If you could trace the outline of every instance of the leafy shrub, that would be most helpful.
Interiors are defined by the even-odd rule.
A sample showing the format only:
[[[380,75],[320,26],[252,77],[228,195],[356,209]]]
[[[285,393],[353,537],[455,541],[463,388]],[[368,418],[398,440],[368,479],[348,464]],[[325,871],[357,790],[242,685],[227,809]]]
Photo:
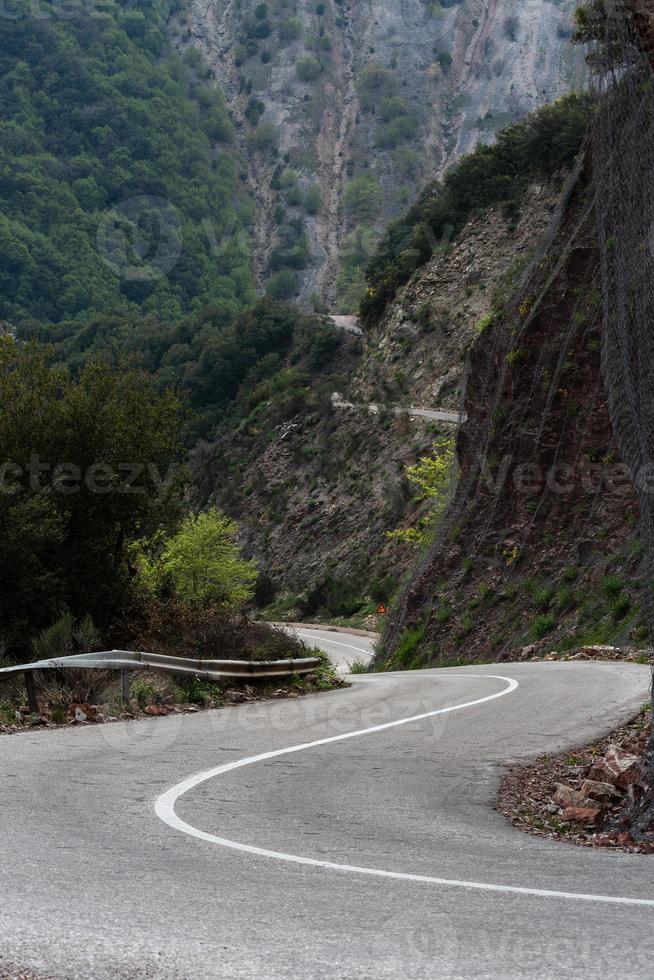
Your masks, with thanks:
[[[285,19],[280,26],[279,29],[280,38],[284,41],[288,42],[296,40],[302,35],[302,22],[297,16],[292,16]]]
[[[622,620],[628,615],[631,610],[631,601],[629,597],[625,595],[620,595],[615,599],[611,605],[611,614],[615,622],[618,622]]]
[[[535,640],[543,639],[546,635],[552,631],[556,624],[556,617],[551,614],[543,614],[536,617],[531,626],[531,633]]]
[[[623,579],[618,575],[608,575],[602,582],[602,590],[608,598],[616,598],[622,591],[624,587]]]
[[[475,329],[478,334],[482,334],[491,327],[494,321],[495,317],[493,313],[489,313],[479,319],[476,324]]]
[[[453,57],[450,51],[444,50],[438,54],[437,59],[441,69],[445,72],[449,71],[453,62]]]
[[[382,121],[386,123],[390,122],[398,117],[406,115],[410,112],[406,100],[398,96],[383,98],[380,105],[379,114]]]
[[[74,623],[74,618],[71,613],[67,612],[50,626],[43,630],[32,639],[32,649],[35,659],[42,660],[69,656],[73,653],[74,643],[73,633]]]
[[[385,125],[378,127],[376,133],[376,141],[378,146],[382,148],[395,148],[404,143],[409,142],[416,137],[418,129],[418,124],[414,115],[400,115]]]
[[[254,151],[270,153],[276,149],[279,143],[279,129],[271,122],[260,122],[259,125],[250,132],[247,137],[248,146]]]
[[[576,597],[572,588],[568,585],[561,585],[557,591],[556,596],[556,608],[561,613],[573,608],[576,602]]]
[[[398,80],[392,71],[380,65],[370,65],[359,73],[356,83],[357,92],[361,106],[364,111],[369,111],[381,104],[382,100],[395,96],[398,89]]]
[[[161,699],[161,693],[151,684],[149,684],[143,680],[139,679],[132,684],[130,692],[131,697],[136,700],[140,709],[143,710],[150,705],[159,703]]]
[[[299,80],[305,83],[309,83],[317,79],[321,73],[322,67],[319,61],[313,56],[309,54],[298,59],[296,63],[296,73]]]
[[[372,583],[370,587],[370,595],[373,601],[379,604],[388,604],[394,595],[398,585],[396,577],[391,573],[387,573],[386,575],[376,578]]]
[[[338,578],[327,576],[309,591],[308,596],[301,602],[301,616],[310,617],[319,613],[339,617],[349,617],[360,610],[364,602],[359,590],[359,583]]]
[[[316,216],[320,212],[321,204],[321,192],[319,184],[314,184],[307,192],[304,197],[304,206],[305,210],[309,215]]]
[[[182,703],[197,704],[205,704],[209,702],[222,699],[222,688],[217,684],[201,680],[199,677],[184,677],[177,680],[177,685]]]
[[[421,519],[416,527],[389,532],[388,537],[393,540],[397,540],[419,547],[424,547],[432,542],[442,519],[451,496],[456,472],[456,453],[454,439],[444,439],[437,443],[431,456],[421,458],[417,464],[407,467],[406,476],[418,492],[414,499],[416,503],[426,501],[429,505],[428,513]]]
[[[296,659],[306,655],[306,648],[295,636],[222,608],[181,602],[139,598],[116,627],[114,633],[114,643],[122,648],[147,650],[153,653],[199,659],[257,660]]]
[[[392,659],[392,665],[395,667],[410,667],[424,640],[425,634],[424,628],[418,627],[405,630],[398,643],[396,650]]]
[[[228,608],[238,608],[253,598],[255,581],[258,573],[253,562],[242,559],[236,541],[238,526],[214,507],[207,511],[186,517],[179,528],[172,536],[155,538],[149,548],[140,546],[138,556],[141,581],[156,594],[173,596],[183,601],[218,604]]]

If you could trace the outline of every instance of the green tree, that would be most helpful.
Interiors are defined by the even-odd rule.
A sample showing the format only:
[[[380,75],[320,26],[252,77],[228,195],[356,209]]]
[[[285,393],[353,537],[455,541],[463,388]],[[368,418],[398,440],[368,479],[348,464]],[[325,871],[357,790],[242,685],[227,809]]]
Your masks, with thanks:
[[[178,599],[206,604],[216,604],[232,608],[239,607],[253,598],[258,572],[255,563],[241,558],[236,540],[238,526],[215,508],[206,512],[186,517],[176,533],[160,542],[159,552],[153,559],[142,553],[139,559],[140,572],[145,585],[156,593],[171,593]]]
[[[280,38],[284,41],[289,42],[296,40],[302,35],[302,21],[296,16],[292,16],[285,19],[280,26],[279,29]]]
[[[454,440],[442,440],[435,448],[433,455],[421,458],[418,463],[407,468],[406,475],[417,491],[414,499],[416,503],[429,502],[429,512],[421,519],[416,527],[389,532],[388,537],[418,547],[424,547],[432,542],[451,496],[456,464],[455,445]]]
[[[372,174],[364,173],[353,180],[347,188],[344,197],[344,203],[347,213],[355,224],[365,223],[366,220],[372,218],[379,210],[381,203],[381,188],[378,180]]]
[[[304,206],[305,210],[309,215],[316,216],[320,212],[321,206],[321,192],[319,184],[313,184],[306,193],[304,197]]]
[[[115,369],[102,362],[90,362],[76,378],[51,364],[51,351],[35,345],[19,346],[6,336],[0,342],[0,529],[4,539],[0,557],[0,630],[10,649],[28,650],[31,637],[69,611],[78,619],[90,614],[101,628],[108,625],[128,600],[133,577],[128,556],[130,542],[174,524],[178,517],[180,486],[184,479],[179,438],[182,416],[180,402],[171,393],[159,394],[145,373],[121,365]]]
[[[308,54],[299,58],[296,64],[296,73],[299,80],[306,83],[309,83],[317,79],[321,73],[322,67],[319,61],[312,55]]]

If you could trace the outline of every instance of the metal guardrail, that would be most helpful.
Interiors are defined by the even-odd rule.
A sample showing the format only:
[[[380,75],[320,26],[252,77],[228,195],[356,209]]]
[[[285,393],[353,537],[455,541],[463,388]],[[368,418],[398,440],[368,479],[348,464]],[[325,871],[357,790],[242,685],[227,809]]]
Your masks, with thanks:
[[[121,670],[123,700],[129,698],[129,672],[146,668],[171,675],[192,676],[209,681],[262,679],[309,673],[320,665],[321,661],[318,657],[269,661],[203,660],[184,658],[140,652],[115,650],[44,660],[0,669],[0,681],[24,674],[29,706],[32,710],[39,711],[33,674],[38,670],[76,668]]]

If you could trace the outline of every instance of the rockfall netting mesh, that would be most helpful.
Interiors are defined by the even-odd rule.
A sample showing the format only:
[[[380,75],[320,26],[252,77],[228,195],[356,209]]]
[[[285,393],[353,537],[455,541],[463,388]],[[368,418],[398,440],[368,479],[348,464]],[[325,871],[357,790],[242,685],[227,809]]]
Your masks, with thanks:
[[[592,131],[593,170],[595,185],[595,207],[602,278],[604,313],[602,337],[602,366],[614,432],[623,459],[629,467],[639,496],[643,553],[643,610],[651,632],[654,637],[654,52],[649,41],[654,3],[637,0],[607,0],[595,7],[594,42],[591,59],[599,104]],[[654,811],[654,791],[649,799],[643,801],[636,831],[646,832]],[[650,744],[648,763],[650,785],[654,787],[654,744]]]
[[[588,142],[568,180],[547,236],[537,242],[496,323],[472,350],[466,404],[467,417],[458,437],[461,477],[435,541],[395,605],[384,639],[386,661],[401,666],[395,658],[409,627],[424,629],[424,642],[438,651],[444,622],[461,624],[461,649],[469,642],[465,615],[452,610],[456,590],[466,593],[465,567],[480,571],[485,587],[523,586],[522,555],[549,556],[553,547],[547,536],[556,537],[584,565],[583,545],[599,565],[609,550],[601,532],[636,509],[635,484],[640,504],[642,553],[642,614],[654,639],[654,44],[649,47],[649,19],[654,26],[654,0],[592,0],[590,61],[597,104]],[[633,836],[647,836],[654,828],[654,743],[648,756],[650,794],[639,801]],[[535,492],[514,489],[515,463],[526,461],[556,475]],[[606,482],[614,442],[628,471],[626,496],[606,494]],[[589,455],[602,446],[594,473],[601,476],[586,480]],[[602,372],[590,346],[601,341]],[[559,469],[568,474],[569,486],[557,486]],[[453,584],[445,602],[440,593],[445,579]],[[486,622],[476,598],[475,612],[467,617]],[[488,645],[492,657],[501,656],[502,646]],[[464,541],[464,550],[456,551],[459,535]],[[499,480],[504,459],[508,476]]]

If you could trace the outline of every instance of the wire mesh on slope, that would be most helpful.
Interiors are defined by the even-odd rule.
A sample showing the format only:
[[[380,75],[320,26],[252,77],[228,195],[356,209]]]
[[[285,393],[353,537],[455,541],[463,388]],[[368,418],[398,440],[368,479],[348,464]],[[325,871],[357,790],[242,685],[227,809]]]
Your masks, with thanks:
[[[652,637],[654,633],[654,70],[654,59],[647,40],[647,18],[652,16],[654,4],[633,0],[605,0],[604,8],[596,8],[595,32],[598,36],[591,56],[600,104],[592,130],[597,230],[601,264],[604,311],[602,351],[602,364],[613,429],[623,458],[630,469],[639,495],[643,554],[643,608]],[[654,810],[654,792],[643,803],[639,824],[641,833],[651,821]],[[654,747],[651,743],[648,757],[649,783],[654,787]]]
[[[529,458],[536,460],[546,441],[545,428],[555,429],[561,408],[552,401],[560,391],[571,346],[589,326],[582,316],[587,299],[585,291],[576,296],[567,272],[573,253],[584,253],[590,231],[594,240],[591,199],[586,199],[584,174],[586,157],[585,148],[567,181],[559,205],[546,235],[538,242],[501,321],[473,350],[474,365],[468,364],[469,382],[466,386],[466,410],[471,410],[471,400],[482,408],[472,413],[459,435],[459,449],[465,456],[456,493],[431,550],[416,570],[411,583],[397,603],[385,638],[387,650],[393,652],[406,624],[416,621],[415,611],[425,609],[425,592],[434,595],[434,571],[441,569],[453,528],[470,524],[469,515],[474,514],[474,539],[466,534],[466,560],[489,565],[499,527],[505,526],[506,495],[489,488],[489,472],[498,447],[499,419],[508,405],[509,411],[501,425],[501,456],[515,463],[525,458],[523,447],[526,436],[529,443]],[[543,321],[544,342],[538,346],[533,363],[518,370],[521,382],[528,377],[531,394],[518,403],[506,394],[515,382],[516,371],[511,367],[513,351],[518,351],[537,322]],[[552,318],[552,289],[561,279],[565,281],[566,302],[570,305],[562,326]],[[520,531],[516,549],[522,554],[532,542],[539,511],[535,511]],[[547,364],[553,360],[543,411],[534,419],[529,417],[535,395],[542,391]],[[584,260],[583,281],[592,280],[598,263],[594,254]],[[597,392],[585,393],[584,410],[587,420],[592,420]],[[551,466],[559,460],[559,448],[555,445],[550,454]],[[573,463],[578,463],[584,447],[580,440]],[[539,508],[548,500],[547,489],[540,500]],[[581,205],[570,206],[573,198],[581,198]]]
[[[536,251],[500,323],[473,351],[473,389],[466,392],[469,419],[458,439],[465,458],[459,485],[436,541],[396,605],[385,639],[386,652],[393,655],[407,626],[438,618],[438,582],[454,568],[448,548],[460,566],[463,555],[455,555],[451,546],[453,530],[465,527],[465,561],[489,568],[497,560],[498,528],[508,527],[507,494],[488,491],[485,468],[499,447],[509,458],[578,464],[593,439],[586,439],[603,415],[636,485],[639,496],[644,557],[642,610],[654,637],[654,187],[654,55],[643,35],[643,17],[654,12],[653,0],[607,0],[596,5],[598,41],[591,54],[599,103],[590,138],[570,179],[549,234]],[[603,385],[596,365],[591,387],[576,401],[561,398],[567,360],[579,356],[580,344],[601,326]],[[591,537],[607,515],[598,493],[576,496],[581,515],[576,525],[562,507],[557,510],[558,533],[573,538],[585,521]],[[516,522],[515,553],[543,552],[542,514],[551,504],[551,491],[546,487],[527,521]],[[646,834],[654,815],[654,791],[641,802],[634,833]],[[511,370],[513,351],[521,355],[530,344],[531,357],[520,373]],[[649,785],[654,788],[654,746],[649,746]],[[505,410],[500,438],[496,419]],[[512,388],[522,383],[522,397],[517,399]],[[571,421],[570,408],[584,416]],[[548,397],[541,394],[547,372]],[[534,354],[534,336],[543,344]],[[471,403],[479,406],[479,412],[470,412]]]

